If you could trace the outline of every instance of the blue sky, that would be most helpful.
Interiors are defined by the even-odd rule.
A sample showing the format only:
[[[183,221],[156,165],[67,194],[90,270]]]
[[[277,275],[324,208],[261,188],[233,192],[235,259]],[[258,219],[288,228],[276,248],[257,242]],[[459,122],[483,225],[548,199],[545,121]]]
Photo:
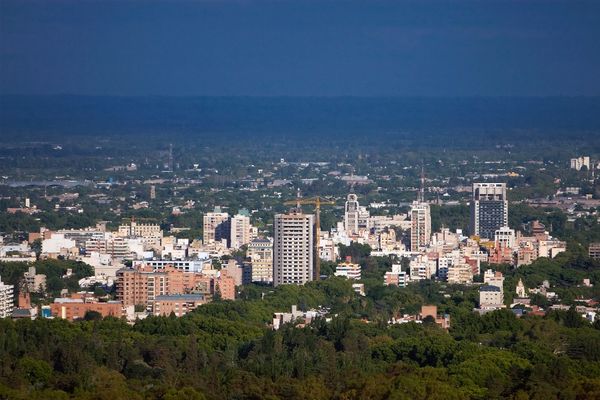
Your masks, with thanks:
[[[226,0],[184,1],[0,0],[0,94],[181,95],[322,96],[507,96],[600,95],[600,1],[542,1],[538,0],[502,1],[429,1],[384,1]]]

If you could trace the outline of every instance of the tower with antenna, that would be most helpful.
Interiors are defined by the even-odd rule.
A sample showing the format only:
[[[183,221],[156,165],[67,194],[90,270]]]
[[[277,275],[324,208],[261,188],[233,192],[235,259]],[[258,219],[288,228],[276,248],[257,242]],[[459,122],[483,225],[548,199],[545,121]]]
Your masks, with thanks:
[[[430,244],[431,238],[431,220],[430,205],[425,200],[425,183],[424,168],[422,164],[420,181],[421,182],[416,201],[413,202],[410,213],[411,217],[411,244],[410,242],[411,251],[422,251]]]
[[[168,165],[169,171],[172,172],[174,171],[173,156],[173,146],[171,142],[169,145]]]
[[[424,190],[425,182],[424,167],[422,163],[421,167],[420,182],[420,187],[417,198],[417,201],[421,203],[425,202],[425,188]]]

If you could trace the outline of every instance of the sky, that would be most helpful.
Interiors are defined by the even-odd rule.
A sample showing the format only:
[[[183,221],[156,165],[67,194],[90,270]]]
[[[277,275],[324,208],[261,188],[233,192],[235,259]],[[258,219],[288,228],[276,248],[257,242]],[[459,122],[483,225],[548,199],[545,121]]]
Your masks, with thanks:
[[[201,96],[593,96],[600,95],[600,1],[485,0],[345,1],[315,0],[200,0],[196,1],[158,0],[97,1],[89,0],[0,0],[0,94],[47,94]]]

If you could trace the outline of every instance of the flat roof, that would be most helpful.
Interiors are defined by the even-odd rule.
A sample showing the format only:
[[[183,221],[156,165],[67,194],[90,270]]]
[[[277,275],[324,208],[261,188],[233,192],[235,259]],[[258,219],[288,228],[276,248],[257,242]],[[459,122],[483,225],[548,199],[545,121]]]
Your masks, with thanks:
[[[204,300],[204,295],[200,294],[179,294],[175,295],[160,295],[155,297],[155,301],[163,301],[168,300],[175,301],[179,300],[198,301]]]
[[[489,291],[499,292],[501,291],[499,287],[490,285],[480,286],[480,291],[486,291],[491,292]]]

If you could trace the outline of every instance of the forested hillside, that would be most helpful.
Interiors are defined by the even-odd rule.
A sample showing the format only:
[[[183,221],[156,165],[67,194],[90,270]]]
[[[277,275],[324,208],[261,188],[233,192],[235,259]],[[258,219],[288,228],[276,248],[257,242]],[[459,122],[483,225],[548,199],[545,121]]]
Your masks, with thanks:
[[[376,259],[366,267],[367,297],[356,296],[347,280],[333,278],[299,287],[278,287],[247,286],[236,302],[220,301],[205,305],[185,317],[151,317],[132,326],[115,319],[100,320],[90,313],[86,321],[72,323],[61,320],[0,320],[0,398],[5,399],[302,399],[555,399],[577,399],[600,398],[600,323],[592,324],[582,319],[575,311],[554,311],[543,317],[527,316],[519,319],[506,309],[480,316],[472,312],[476,297],[476,288],[445,286],[430,282],[403,289],[371,285],[385,268],[386,259]],[[322,305],[331,307],[332,321],[319,320],[303,328],[287,325],[275,332],[266,327],[274,311],[288,311],[292,303],[306,309]],[[437,303],[441,311],[450,313],[452,326],[449,332],[426,320],[421,324],[388,325],[387,320],[392,314],[417,311],[421,304]],[[529,282],[536,282],[543,269],[548,269],[552,280],[590,270],[572,262],[561,270],[557,265],[540,262],[511,275],[510,281],[522,276]]]

